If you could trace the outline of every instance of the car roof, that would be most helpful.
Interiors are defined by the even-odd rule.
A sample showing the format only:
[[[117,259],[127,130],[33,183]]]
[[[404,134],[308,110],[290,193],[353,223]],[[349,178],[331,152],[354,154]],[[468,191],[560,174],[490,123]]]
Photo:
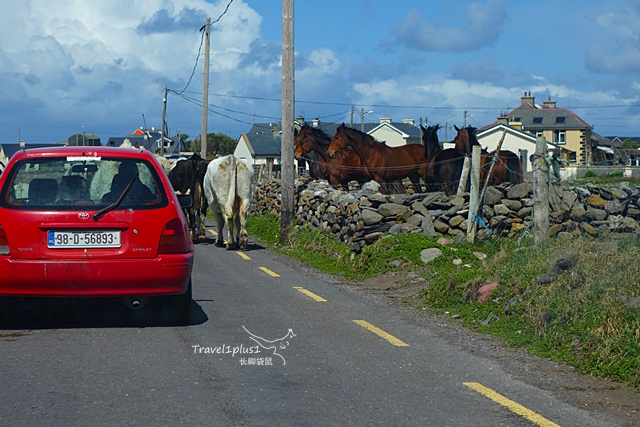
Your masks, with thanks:
[[[36,148],[17,151],[12,158],[18,160],[22,158],[51,157],[68,156],[97,157],[95,156],[129,158],[135,159],[146,158],[153,158],[153,155],[148,151],[143,149],[121,148],[98,146],[67,146],[63,147],[57,146],[52,147]]]

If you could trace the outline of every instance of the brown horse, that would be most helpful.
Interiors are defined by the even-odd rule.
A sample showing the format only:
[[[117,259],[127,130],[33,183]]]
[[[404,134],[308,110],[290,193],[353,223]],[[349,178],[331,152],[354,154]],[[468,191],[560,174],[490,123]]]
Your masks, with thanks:
[[[480,180],[482,186],[486,182],[486,178],[491,167],[491,164],[495,162],[487,185],[492,186],[498,185],[505,182],[512,184],[518,184],[524,182],[524,177],[522,165],[518,156],[514,153],[508,150],[500,150],[497,154],[494,152],[489,153],[484,147],[481,152],[481,175]],[[480,145],[476,137],[476,129],[470,126],[460,129],[454,126],[458,133],[455,139],[456,145],[468,155],[471,154],[473,145]]]
[[[327,151],[328,155],[332,157],[342,150],[351,147],[365,164],[365,168],[377,183],[388,183],[400,181],[408,176],[418,192],[422,189],[420,179],[426,177],[427,158],[425,152],[425,147],[421,144],[409,144],[397,147],[390,147],[363,132],[347,127],[343,123],[337,130]]]
[[[440,145],[437,135],[438,125],[426,128],[421,127],[423,132],[422,140],[428,156],[426,181],[429,187],[433,189],[440,189],[448,195],[452,195],[456,193],[463,168],[465,154],[463,147],[457,146],[455,148],[443,149]]]
[[[316,179],[327,179],[332,186],[347,185],[349,181],[355,180],[361,183],[369,181],[373,178],[365,170],[359,156],[350,148],[342,151],[332,158],[328,156],[327,149],[330,144],[332,138],[323,131],[321,129],[304,124],[297,133],[294,139],[294,156],[298,159],[304,158],[310,165],[310,175]]]

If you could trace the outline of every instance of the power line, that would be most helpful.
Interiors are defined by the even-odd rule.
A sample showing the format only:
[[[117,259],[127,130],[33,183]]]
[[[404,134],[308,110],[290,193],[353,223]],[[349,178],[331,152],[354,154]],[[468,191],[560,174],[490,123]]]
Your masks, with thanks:
[[[198,64],[198,60],[200,56],[203,42],[204,38],[204,33],[205,26],[202,26],[198,32],[202,32],[200,44],[198,50],[198,54],[197,54],[195,63],[190,76],[186,85],[184,89],[180,93],[185,92],[191,82]],[[211,24],[217,23],[227,12],[230,6],[234,0],[230,0],[225,9],[223,13],[214,21]]]

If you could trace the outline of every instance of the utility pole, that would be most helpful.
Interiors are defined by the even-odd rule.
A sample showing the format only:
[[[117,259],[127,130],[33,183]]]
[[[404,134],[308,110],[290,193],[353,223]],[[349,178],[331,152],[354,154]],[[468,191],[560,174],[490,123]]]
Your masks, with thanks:
[[[467,125],[467,113],[468,113],[465,109],[464,114],[464,123],[463,127],[466,127]]]
[[[164,140],[165,118],[166,114],[167,96],[167,87],[168,86],[164,85],[163,100],[161,131],[161,143],[160,148],[161,146],[160,155],[164,157]]]
[[[353,123],[354,109],[354,105],[352,105],[350,109],[350,128],[353,128]]]
[[[204,84],[202,114],[201,153],[201,158],[206,159],[207,149],[207,129],[208,107],[209,72],[210,39],[210,18],[207,18],[205,28],[205,35],[204,80]]]
[[[364,108],[361,108],[361,130],[364,134],[364,114],[365,116]]]
[[[289,232],[292,223],[295,204],[293,183],[294,179],[293,157],[294,123],[294,61],[294,0],[282,0],[282,115],[281,152],[282,156],[281,173],[281,203],[280,243],[285,245],[288,241]]]

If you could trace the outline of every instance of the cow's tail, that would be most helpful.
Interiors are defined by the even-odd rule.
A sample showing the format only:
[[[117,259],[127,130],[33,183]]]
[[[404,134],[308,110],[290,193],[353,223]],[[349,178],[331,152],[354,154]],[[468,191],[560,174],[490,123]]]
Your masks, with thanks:
[[[234,155],[229,155],[228,161],[229,163],[229,175],[230,173],[228,198],[226,206],[232,211],[234,205],[237,192],[236,186],[237,174],[237,168],[236,159]]]

